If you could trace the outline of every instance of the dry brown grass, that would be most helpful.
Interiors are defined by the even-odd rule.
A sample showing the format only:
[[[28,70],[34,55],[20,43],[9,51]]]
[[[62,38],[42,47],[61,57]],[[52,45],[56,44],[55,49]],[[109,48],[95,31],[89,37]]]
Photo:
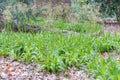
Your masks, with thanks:
[[[28,7],[27,5],[21,2],[19,2],[14,5],[10,4],[7,6],[5,8],[2,14],[3,14],[3,18],[7,21],[12,21],[12,20],[15,15],[12,14],[13,11],[19,13],[19,12],[25,15],[23,16],[26,16],[26,12],[30,9],[31,9],[34,15],[36,12],[36,6],[35,5],[31,6]],[[18,15],[19,17],[19,14]]]
[[[99,6],[101,5],[96,5],[94,6],[91,4],[84,5],[80,6],[76,6],[81,8],[80,9],[78,12],[73,12],[72,6],[71,6],[67,3],[59,3],[59,5],[54,5],[54,6],[50,3],[42,3],[45,4],[41,7],[39,8],[45,8],[45,10],[41,11],[42,12],[37,11],[37,7],[35,5],[31,7],[30,7],[32,11],[34,14],[39,13],[38,15],[44,17],[42,16],[47,17],[49,17],[51,19],[50,22],[51,20],[62,19],[64,21],[66,21],[72,23],[78,23],[84,21],[97,21],[98,19],[99,14],[100,16],[99,10]],[[23,13],[24,15],[25,13],[25,12],[29,10],[29,6],[28,8],[27,5],[23,3],[19,3],[21,2],[18,3],[15,5],[9,4],[5,9],[3,13],[4,18],[8,21],[11,21],[12,17],[13,19],[13,14],[12,16],[11,11],[15,10],[16,5],[18,8],[18,11]]]

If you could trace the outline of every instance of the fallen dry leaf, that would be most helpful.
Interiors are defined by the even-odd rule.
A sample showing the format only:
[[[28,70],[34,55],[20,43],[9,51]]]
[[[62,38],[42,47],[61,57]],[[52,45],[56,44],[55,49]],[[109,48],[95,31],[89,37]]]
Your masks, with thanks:
[[[42,71],[40,68],[40,65],[39,65],[35,63],[31,63],[24,65],[26,64],[22,64],[19,62],[15,61],[2,57],[0,57],[0,71],[1,69],[0,76],[0,80],[89,80],[87,74],[83,71],[82,70],[80,71],[72,69],[68,69],[66,72],[66,74],[62,73],[62,72],[58,74],[53,74],[49,72]],[[66,77],[67,74],[69,77]]]

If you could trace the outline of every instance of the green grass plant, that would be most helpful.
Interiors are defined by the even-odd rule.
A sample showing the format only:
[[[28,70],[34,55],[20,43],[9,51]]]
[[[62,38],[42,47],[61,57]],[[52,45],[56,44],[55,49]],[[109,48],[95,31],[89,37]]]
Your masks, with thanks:
[[[41,68],[44,70],[46,70],[54,73],[63,71],[64,72],[69,67],[75,67],[79,69],[82,65],[87,66],[89,73],[95,74],[92,78],[96,79],[105,80],[119,80],[120,76],[120,61],[116,60],[115,57],[116,56],[111,56],[107,59],[103,59],[105,58],[101,55],[103,52],[108,52],[109,56],[111,51],[117,51],[119,54],[120,48],[120,35],[118,34],[103,33],[103,35],[100,35],[96,37],[91,34],[91,33],[95,33],[101,31],[102,31],[102,29],[98,24],[88,23],[82,23],[78,24],[75,26],[75,24],[73,24],[61,22],[58,21],[57,24],[53,24],[55,28],[65,29],[70,30],[74,30],[74,27],[76,27],[77,30],[78,28],[79,35],[71,34],[72,35],[62,34],[60,33],[56,34],[55,32],[47,31],[42,31],[37,33],[33,33],[13,32],[1,32],[0,35],[0,54],[1,56],[5,56],[12,57],[17,60],[25,63],[28,62],[34,62],[40,64]],[[41,22],[40,22],[39,25],[43,23]],[[41,21],[44,21],[42,18]],[[85,30],[86,32],[83,31]]]

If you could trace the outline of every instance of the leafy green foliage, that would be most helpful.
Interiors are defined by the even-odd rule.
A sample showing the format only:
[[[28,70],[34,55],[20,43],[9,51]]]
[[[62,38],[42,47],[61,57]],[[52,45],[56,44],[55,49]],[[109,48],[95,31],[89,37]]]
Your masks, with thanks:
[[[115,59],[116,57],[117,56],[109,56],[109,58],[108,59],[104,59],[104,57],[100,54],[107,51],[109,55],[111,54],[109,52],[115,51],[120,52],[120,39],[119,34],[104,34],[101,26],[92,22],[87,22],[74,24],[62,21],[63,20],[57,20],[53,22],[45,23],[46,19],[42,18],[38,18],[39,20],[38,25],[41,26],[52,26],[52,28],[55,28],[65,30],[70,30],[80,33],[77,35],[73,34],[69,35],[65,35],[60,33],[47,31],[42,31],[44,32],[34,34],[30,33],[26,33],[18,32],[15,33],[11,32],[4,32],[0,33],[0,55],[12,57],[13,57],[17,60],[19,60],[25,62],[30,62],[32,61],[37,63],[41,65],[43,69],[54,73],[62,71],[64,72],[68,67],[75,67],[79,69],[81,65],[86,65],[91,74],[95,74],[93,78],[103,80],[119,80],[120,76],[120,61]],[[13,11],[14,18],[16,18],[22,22],[17,25],[21,24],[25,24],[24,22],[26,21],[31,24],[34,24],[34,19],[32,18],[28,18],[28,17],[32,17],[28,15],[27,14],[27,19],[22,13],[16,10],[17,11]],[[98,33],[102,33],[102,35],[94,36],[92,35]],[[11,26],[10,23],[6,23],[7,26]],[[29,11],[25,14],[29,13],[31,14]],[[87,4],[86,2],[85,0],[85,4]],[[83,4],[82,1],[81,4]]]
[[[110,38],[112,36],[110,34],[106,34],[104,37],[102,36],[96,40],[94,45],[93,46],[94,50],[95,50],[101,53],[106,52],[110,52],[116,50],[117,50],[116,44],[118,44],[111,41],[114,39]]]
[[[103,14],[111,16],[115,14],[119,23],[120,23],[120,0],[93,0],[96,2],[101,3],[101,9],[100,10]]]
[[[35,3],[34,2],[34,0],[16,0],[22,2],[28,5]]]
[[[88,65],[89,69],[93,72],[91,73],[94,74],[96,78],[96,79],[105,80],[119,80],[120,78],[120,67],[119,69],[120,65],[120,62],[116,60],[116,59],[111,56],[109,56],[111,57],[107,60],[102,57],[103,56],[97,55],[96,56],[92,61],[89,62],[91,63],[87,63],[90,65]]]
[[[120,35],[115,35],[109,36],[107,35],[99,37],[94,37],[91,35],[86,33],[86,34],[81,32],[79,36],[71,35],[56,34],[51,32],[43,32],[41,33],[33,34],[29,33],[25,34],[26,33],[0,33],[0,42],[1,46],[0,47],[0,54],[4,56],[6,52],[9,56],[14,56],[14,58],[18,60],[22,60],[26,62],[33,61],[38,63],[42,66],[44,70],[47,70],[55,73],[59,71],[64,71],[69,67],[79,67],[84,64],[88,65],[89,64],[93,61],[93,62],[95,61],[93,57],[96,57],[94,56],[90,56],[94,53],[99,52],[103,47],[102,45],[106,44],[110,42],[110,47],[112,44],[112,46],[114,45],[116,47],[115,50],[119,50],[118,46],[115,44],[120,44],[119,42],[120,38],[118,36]],[[109,47],[109,46],[104,46],[105,49],[109,49]],[[96,59],[96,64],[99,62]],[[110,74],[107,75],[112,75],[110,71],[109,70]],[[100,63],[102,63],[102,60],[100,60]],[[97,65],[95,65],[91,65],[94,67]],[[93,48],[93,46],[96,47],[98,48]],[[106,40],[107,41],[109,42],[106,43]],[[112,51],[113,49],[110,48]],[[113,63],[112,61],[111,65]],[[116,70],[118,67],[115,69]],[[89,68],[92,69],[94,68]],[[100,43],[100,47],[99,45]],[[96,58],[98,59],[100,58]],[[101,67],[102,69],[102,66]]]
[[[33,3],[35,2],[31,2],[34,0],[30,1],[32,0],[27,1],[29,0],[25,1],[21,0],[1,0],[0,7],[0,11],[2,12],[0,12],[2,16],[3,19],[4,17],[4,21],[3,22],[5,26],[4,28],[8,28],[5,30],[9,30],[10,27],[10,30],[15,29],[15,28],[20,30],[20,32],[23,28],[24,30],[24,28],[29,21],[30,23],[31,18],[34,22],[35,24],[35,10],[37,10],[33,7]],[[31,3],[26,3],[26,2],[30,2]]]
[[[108,79],[115,80],[119,79],[120,75],[119,76],[120,73],[119,66],[120,68],[119,61],[112,58],[115,58],[115,56],[112,56],[107,59],[109,60],[104,59],[101,53],[106,52],[107,52],[110,54],[109,52],[115,51],[119,52],[120,50],[120,39],[119,34],[108,34],[100,35],[96,37],[93,36],[93,34],[103,30],[102,29],[101,26],[92,23],[86,23],[72,24],[64,22],[58,20],[51,25],[54,25],[54,28],[65,29],[70,30],[74,30],[80,33],[79,35],[75,35],[73,34],[69,35],[65,35],[60,33],[57,34],[53,32],[46,31],[39,33],[34,34],[30,33],[26,33],[16,32],[17,33],[10,32],[6,32],[0,33],[0,55],[6,55],[10,57],[14,57],[17,60],[19,60],[23,62],[35,62],[39,64],[40,64],[43,69],[54,73],[62,71],[64,72],[68,67],[75,67],[79,69],[81,65],[82,66],[87,66],[90,73],[95,74],[92,78],[99,79],[103,79],[107,80]],[[44,22],[44,18],[37,18],[41,21],[37,24],[42,26],[46,25]],[[33,24],[33,22],[34,21],[30,20],[30,23]]]

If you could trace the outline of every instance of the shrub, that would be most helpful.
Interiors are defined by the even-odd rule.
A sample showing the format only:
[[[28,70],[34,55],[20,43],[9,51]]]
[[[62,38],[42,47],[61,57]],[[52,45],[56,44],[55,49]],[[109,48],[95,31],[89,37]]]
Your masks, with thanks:
[[[4,23],[6,27],[13,27],[11,28],[15,27],[19,28],[17,27],[21,28],[22,27],[23,28],[31,19],[35,21],[35,18],[36,6],[32,4],[30,5],[31,4],[27,5],[25,2],[21,1],[23,2],[16,0],[8,0],[4,1],[1,1],[0,7],[1,5],[2,7],[1,6],[0,8],[2,11],[1,10],[1,15],[2,15],[4,19]]]
[[[93,0],[96,2],[101,3],[101,7],[100,10],[103,14],[107,15],[106,14],[110,16],[114,15],[115,14],[119,24],[120,24],[120,3],[119,5],[120,1],[120,0]]]
[[[73,15],[76,16],[77,19],[75,20],[82,21],[82,22],[88,20],[92,21],[96,21],[98,18],[100,14],[99,11],[99,7],[100,5],[96,3],[90,4],[92,3],[88,3],[88,0],[72,0],[72,7]]]

